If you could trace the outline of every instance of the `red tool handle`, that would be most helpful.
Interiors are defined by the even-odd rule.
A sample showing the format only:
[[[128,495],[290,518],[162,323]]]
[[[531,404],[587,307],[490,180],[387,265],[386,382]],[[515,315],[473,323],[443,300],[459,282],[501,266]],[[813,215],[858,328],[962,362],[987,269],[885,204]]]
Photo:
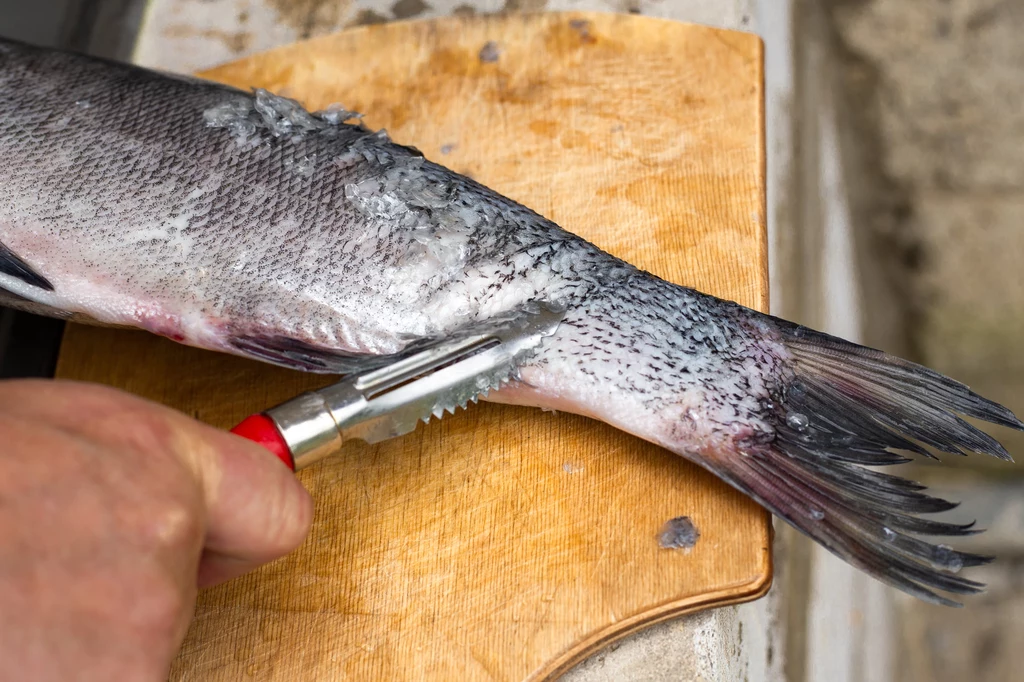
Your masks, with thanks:
[[[245,419],[230,431],[235,434],[253,441],[269,450],[283,462],[294,472],[295,468],[293,456],[287,444],[274,423],[269,417],[263,414],[256,414]]]

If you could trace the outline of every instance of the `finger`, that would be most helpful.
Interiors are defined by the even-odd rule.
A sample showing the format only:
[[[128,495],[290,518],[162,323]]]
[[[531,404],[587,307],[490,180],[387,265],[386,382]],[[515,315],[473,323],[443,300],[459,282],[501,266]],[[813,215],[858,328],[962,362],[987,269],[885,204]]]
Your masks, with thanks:
[[[201,589],[211,587],[244,575],[256,570],[262,564],[258,562],[219,553],[209,550],[203,552],[199,565],[197,585]]]
[[[304,540],[312,521],[312,500],[292,472],[268,451],[250,441],[199,422],[169,408],[107,387],[79,383],[27,381],[9,385],[5,401],[11,409],[34,415],[46,415],[57,426],[140,454],[139,467],[150,457],[169,454],[185,466],[202,487],[205,510],[205,550],[254,567],[289,553]]]
[[[272,454],[260,446],[237,436],[204,426],[206,447],[212,447],[213,458],[201,458],[201,465],[210,468],[212,460],[214,471],[203,471],[207,518],[207,532],[204,550],[211,559],[210,565],[203,568],[207,580],[222,580],[224,576],[231,577],[288,554],[301,544],[309,532],[313,514],[312,499],[293,473]]]

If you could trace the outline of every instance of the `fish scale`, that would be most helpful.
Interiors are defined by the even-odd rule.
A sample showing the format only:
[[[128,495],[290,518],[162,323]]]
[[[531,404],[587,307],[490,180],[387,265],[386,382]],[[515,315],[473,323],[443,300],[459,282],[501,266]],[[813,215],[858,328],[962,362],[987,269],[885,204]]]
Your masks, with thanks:
[[[892,586],[936,603],[956,604],[941,593],[974,594],[981,586],[949,569],[978,565],[985,559],[920,540],[914,534],[964,535],[964,527],[911,516],[946,504],[922,498],[917,488],[896,486],[864,467],[905,462],[895,451],[917,454],[978,452],[1009,460],[1003,446],[956,415],[968,416],[1019,430],[1024,426],[1009,410],[924,367],[659,279],[591,245],[528,208],[366,127],[340,106],[316,113],[268,91],[246,91],[0,39],[0,292],[4,303],[35,312],[148,330],[191,345],[311,372],[354,375],[390,364],[417,350],[472,331],[484,332],[521,307],[544,302],[566,310],[558,331],[504,384],[484,375],[488,400],[588,415],[668,449],[716,474],[851,564]]]

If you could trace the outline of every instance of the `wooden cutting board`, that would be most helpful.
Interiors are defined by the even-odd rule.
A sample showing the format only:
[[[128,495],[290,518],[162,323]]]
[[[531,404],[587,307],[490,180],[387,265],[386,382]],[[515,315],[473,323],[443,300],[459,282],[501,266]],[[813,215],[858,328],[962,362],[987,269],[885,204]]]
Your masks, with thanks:
[[[595,421],[527,409],[482,404],[376,448],[353,443],[344,453],[300,474],[317,501],[316,522],[308,541],[290,557],[201,595],[195,622],[171,673],[174,680],[517,680],[553,677],[590,652],[645,625],[696,609],[753,599],[768,590],[771,574],[769,517],[760,508],[713,477],[672,454]],[[764,310],[767,304],[762,46],[753,35],[626,15],[541,14],[448,19],[364,27],[244,59],[203,75],[238,86],[270,88],[319,109],[335,101],[365,113],[368,126],[387,128],[395,139],[524,203],[608,250],[665,278]],[[69,326],[57,375],[106,383],[155,399],[221,427],[328,380],[182,346],[144,333]],[[657,537],[666,520],[690,517],[701,534],[693,550],[661,549]]]

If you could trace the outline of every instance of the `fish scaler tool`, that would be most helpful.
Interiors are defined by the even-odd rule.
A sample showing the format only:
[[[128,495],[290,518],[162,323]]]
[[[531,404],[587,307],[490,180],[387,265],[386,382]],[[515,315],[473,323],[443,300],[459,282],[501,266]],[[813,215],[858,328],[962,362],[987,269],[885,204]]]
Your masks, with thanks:
[[[544,303],[488,328],[483,332],[441,341],[385,366],[350,376],[325,388],[305,393],[264,412],[250,416],[233,428],[231,432],[260,444],[272,452],[294,471],[298,471],[340,450],[345,442],[356,438],[372,444],[412,432],[421,423],[467,405],[512,379],[521,363],[532,354],[545,338],[552,335],[565,315],[564,309]]]

